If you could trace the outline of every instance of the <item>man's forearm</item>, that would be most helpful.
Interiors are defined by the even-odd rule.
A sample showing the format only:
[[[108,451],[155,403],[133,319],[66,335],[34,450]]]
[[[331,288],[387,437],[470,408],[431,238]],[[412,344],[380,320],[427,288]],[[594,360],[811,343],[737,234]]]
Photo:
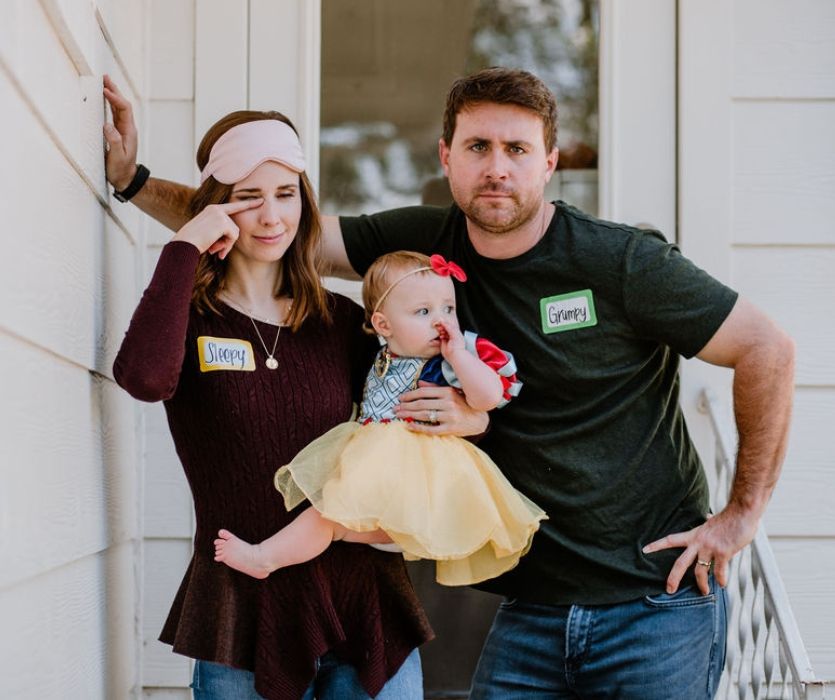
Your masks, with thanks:
[[[734,369],[734,409],[739,439],[736,470],[728,506],[738,508],[758,517],[762,515],[777,481],[786,452],[794,388],[794,343],[782,333],[771,343],[760,347],[758,351],[741,360]]]
[[[137,194],[130,201],[141,210],[173,231],[177,231],[191,218],[188,210],[189,202],[194,192],[193,188],[174,182],[151,177]]]

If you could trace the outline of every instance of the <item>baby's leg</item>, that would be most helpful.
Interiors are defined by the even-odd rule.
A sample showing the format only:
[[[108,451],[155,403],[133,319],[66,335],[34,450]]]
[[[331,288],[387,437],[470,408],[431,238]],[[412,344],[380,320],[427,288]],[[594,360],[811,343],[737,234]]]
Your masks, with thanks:
[[[385,533],[379,530],[362,533],[356,533],[335,522],[326,519],[313,508],[308,508],[292,522],[274,535],[259,544],[249,544],[226,530],[220,530],[215,541],[215,560],[256,578],[263,579],[276,569],[311,560],[326,550],[333,540],[367,543],[392,542]]]

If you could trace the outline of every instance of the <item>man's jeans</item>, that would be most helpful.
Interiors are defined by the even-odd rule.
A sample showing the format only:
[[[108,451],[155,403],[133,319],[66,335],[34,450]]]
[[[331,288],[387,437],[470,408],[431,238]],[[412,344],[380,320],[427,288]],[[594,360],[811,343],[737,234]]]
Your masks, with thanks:
[[[197,660],[195,666],[192,687],[194,700],[258,700],[262,697],[254,690],[254,673],[211,662]],[[369,696],[361,686],[354,667],[341,661],[331,652],[318,659],[316,678],[304,695],[302,700],[368,700]],[[416,648],[405,660],[398,671],[385,685],[375,700],[423,700],[422,670],[418,651]]]
[[[474,677],[470,700],[524,700],[572,698],[616,698],[632,700],[701,700],[713,698],[724,666],[727,627],[725,591],[710,578],[710,595],[704,596],[695,588],[685,588],[672,595],[664,594],[615,605],[591,606],[554,606],[526,603],[510,599],[501,604],[486,642]]]

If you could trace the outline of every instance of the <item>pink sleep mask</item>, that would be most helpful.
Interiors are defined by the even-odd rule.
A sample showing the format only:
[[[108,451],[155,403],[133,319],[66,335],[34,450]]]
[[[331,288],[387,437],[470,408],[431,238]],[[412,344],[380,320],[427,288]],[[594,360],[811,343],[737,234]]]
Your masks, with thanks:
[[[258,166],[267,161],[275,161],[284,165],[295,172],[303,172],[306,166],[304,157],[298,137],[291,127],[285,123],[274,119],[264,119],[244,123],[230,129],[219,138],[211,149],[209,160],[201,172],[201,184],[210,176],[224,184],[234,184],[241,181],[254,171]]]

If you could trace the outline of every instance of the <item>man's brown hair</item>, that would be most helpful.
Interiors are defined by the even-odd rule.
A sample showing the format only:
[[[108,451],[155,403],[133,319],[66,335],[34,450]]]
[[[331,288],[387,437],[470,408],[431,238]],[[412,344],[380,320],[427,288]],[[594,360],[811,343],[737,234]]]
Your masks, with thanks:
[[[527,71],[497,67],[491,67],[455,81],[448,94],[443,120],[443,139],[447,146],[451,145],[456,125],[457,115],[463,110],[475,105],[489,103],[515,105],[531,110],[543,120],[544,143],[548,154],[556,147],[558,121],[556,100],[553,94],[541,80]]]

